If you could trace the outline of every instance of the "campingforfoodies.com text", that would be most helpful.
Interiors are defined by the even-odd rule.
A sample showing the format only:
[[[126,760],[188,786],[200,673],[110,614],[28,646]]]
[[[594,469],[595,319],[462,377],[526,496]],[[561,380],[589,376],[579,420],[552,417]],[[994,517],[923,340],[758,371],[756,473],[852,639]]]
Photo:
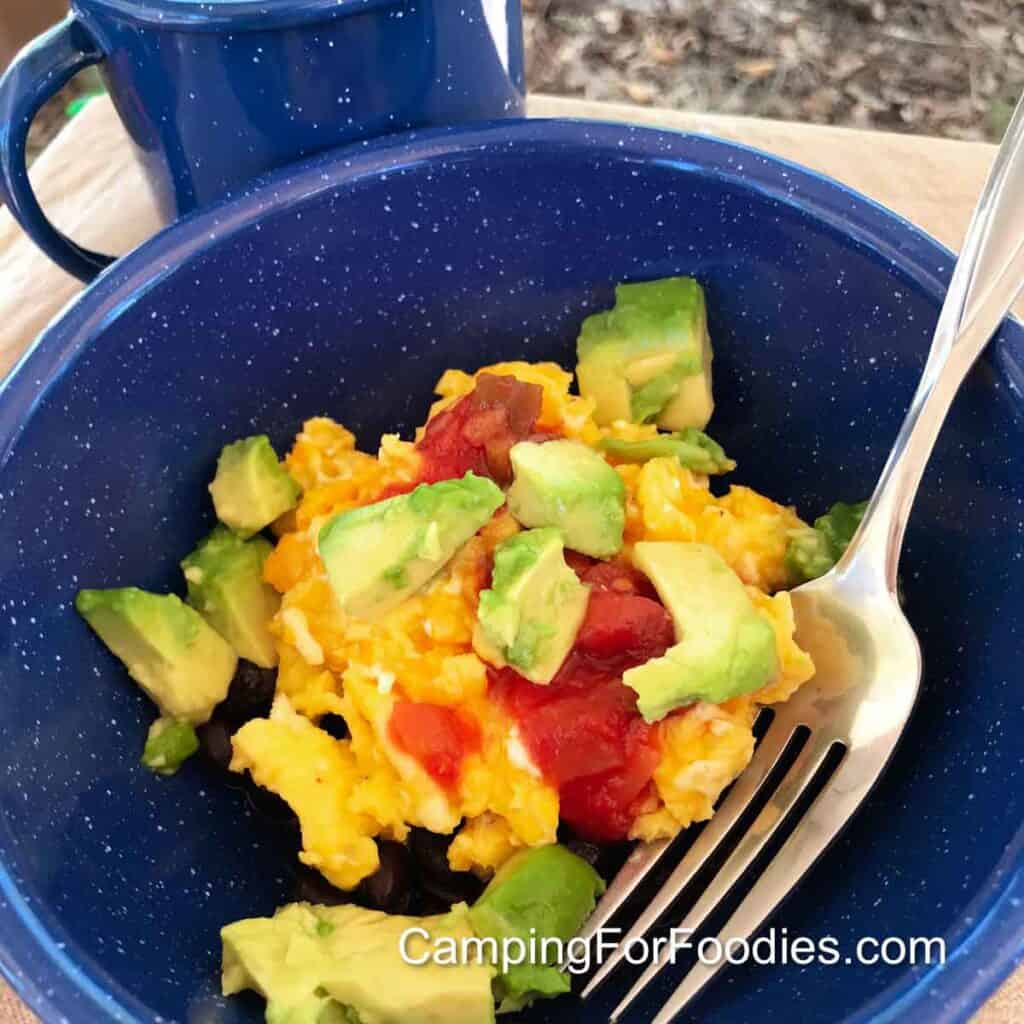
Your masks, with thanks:
[[[772,929],[753,939],[731,939],[724,942],[712,936],[695,939],[691,930],[673,929],[665,936],[632,939],[622,948],[623,958],[628,964],[642,966],[667,957],[668,963],[696,958],[707,966],[754,964],[765,966],[821,964],[827,966],[857,965],[876,966],[912,966],[944,964],[946,957],[945,941],[938,937],[863,936],[845,949],[838,938],[828,935],[816,938],[790,935],[786,928]],[[400,952],[404,962],[415,965],[493,964],[503,971],[525,963],[561,963],[573,974],[586,974],[609,958],[623,943],[623,929],[603,928],[589,940],[574,938],[566,941],[532,933],[528,938],[512,937],[508,938],[433,936],[423,927],[410,927],[400,936]]]

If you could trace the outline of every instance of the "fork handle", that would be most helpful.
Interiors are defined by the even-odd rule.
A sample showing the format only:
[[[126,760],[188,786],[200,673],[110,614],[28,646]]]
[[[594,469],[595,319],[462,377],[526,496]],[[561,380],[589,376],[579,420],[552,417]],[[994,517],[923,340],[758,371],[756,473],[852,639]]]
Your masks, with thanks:
[[[895,593],[900,552],[909,515],[925,468],[953,400],[971,368],[1024,288],[1024,101],[1022,97],[1011,120],[970,223],[938,321],[929,355],[918,387],[858,531],[837,569],[840,574],[866,576],[865,582],[881,580],[891,593]]]

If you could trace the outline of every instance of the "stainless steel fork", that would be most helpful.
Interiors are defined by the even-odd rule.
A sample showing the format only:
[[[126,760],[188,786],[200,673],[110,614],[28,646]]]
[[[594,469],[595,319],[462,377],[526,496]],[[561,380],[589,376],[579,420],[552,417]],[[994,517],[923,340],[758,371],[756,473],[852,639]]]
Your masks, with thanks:
[[[622,961],[632,940],[645,936],[717,852],[736,845],[677,927],[693,935],[736,887],[780,830],[796,825],[717,936],[723,949],[732,940],[749,940],[843,829],[884,771],[912,710],[921,679],[921,657],[916,637],[896,599],[897,566],[906,524],[925,466],[952,401],[966,375],[1024,287],[1024,100],[1020,101],[974,214],[942,309],[922,379],[859,530],[839,564],[825,576],[792,591],[798,641],[815,659],[816,676],[776,712],[752,759],[703,831],[581,994],[587,998]],[[664,841],[637,848],[615,879],[580,935],[592,939],[666,855],[671,843]],[[725,963],[696,962],[652,1024],[668,1024],[704,989]],[[616,1021],[672,959],[673,947],[665,945],[610,1016]],[[749,827],[742,827],[750,808],[768,799]],[[807,806],[807,797],[822,788]]]

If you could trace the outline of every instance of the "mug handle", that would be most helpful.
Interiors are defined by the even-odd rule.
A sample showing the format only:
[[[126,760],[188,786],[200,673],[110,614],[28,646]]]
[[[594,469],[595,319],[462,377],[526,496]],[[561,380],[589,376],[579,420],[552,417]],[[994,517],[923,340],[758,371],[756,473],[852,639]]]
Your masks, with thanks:
[[[36,39],[18,54],[0,82],[0,193],[15,218],[33,241],[56,263],[71,274],[88,283],[113,262],[113,258],[79,246],[53,226],[41,209],[30,182],[26,156],[27,139],[32,121],[44,103],[53,96],[78,72],[103,60],[103,52],[84,24],[72,13],[64,21]]]

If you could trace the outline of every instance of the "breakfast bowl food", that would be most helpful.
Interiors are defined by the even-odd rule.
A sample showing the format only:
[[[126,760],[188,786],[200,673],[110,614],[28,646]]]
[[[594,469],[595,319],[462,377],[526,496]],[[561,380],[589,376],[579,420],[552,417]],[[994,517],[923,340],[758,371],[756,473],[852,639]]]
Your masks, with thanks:
[[[707,429],[738,464],[737,479],[813,520],[838,498],[855,499],[869,492],[915,382],[950,263],[948,254],[885,212],[808,173],[720,142],[610,126],[537,122],[379,143],[358,154],[335,154],[267,181],[250,196],[172,229],[112,270],[43,339],[5,388],[0,409],[6,530],[0,590],[7,640],[0,665],[10,698],[0,724],[5,734],[3,893],[11,908],[0,924],[7,969],[44,1017],[256,1020],[261,1003],[219,997],[218,930],[228,922],[265,916],[316,884],[297,869],[298,838],[286,807],[211,776],[193,757],[170,779],[141,769],[137,758],[154,713],[71,608],[79,591],[136,585],[157,595],[202,588],[210,564],[229,557],[234,539],[214,531],[208,486],[219,466],[277,465],[275,446],[304,498],[335,483],[317,533],[348,579],[378,548],[330,525],[352,484],[324,462],[351,462],[354,440],[321,418],[344,422],[367,454],[384,442],[387,457],[400,462],[440,380],[446,414],[481,386],[507,390],[545,362],[573,370],[581,322],[613,307],[612,285],[690,276],[700,283],[714,345],[716,413]],[[1017,727],[1024,715],[1009,685],[1021,583],[1011,568],[1020,554],[1019,365],[1024,339],[1008,325],[958,402],[924,489],[903,567],[907,611],[923,639],[927,670],[921,705],[901,749],[868,808],[809,878],[778,920],[791,935],[832,936],[851,951],[862,936],[944,936],[951,958],[944,966],[745,966],[705,997],[704,1012],[719,1020],[783,1019],[796,991],[812,1020],[927,1019],[960,1020],[997,981],[1020,949]],[[559,440],[542,414],[515,438],[525,477],[544,475],[535,449],[586,441],[570,411]],[[238,535],[270,524],[258,494],[239,502],[215,485],[216,514]],[[308,666],[327,654],[310,604],[280,626]],[[540,557],[570,571],[558,536],[509,491]],[[565,998],[525,1010],[526,1019],[597,1019],[603,1006]],[[494,569],[490,644],[508,637],[509,576]],[[447,542],[439,523],[410,565],[378,567],[400,586]],[[753,577],[761,563],[739,548],[731,573],[768,594],[787,581]],[[483,503],[491,517],[504,499],[492,479],[474,472],[466,505]],[[361,692],[370,701],[403,683],[383,664]],[[502,656],[539,677],[547,675],[512,636]],[[679,463],[679,451],[637,460],[620,478]],[[751,519],[787,516],[782,548],[805,527],[773,502]],[[392,822],[372,834],[408,849],[414,841]],[[273,520],[298,498],[278,479]],[[364,882],[374,864],[332,879],[344,889]],[[400,488],[353,504],[409,500],[418,492]],[[481,841],[457,866],[487,870]],[[585,538],[572,542],[600,560],[616,553]],[[686,441],[724,468],[725,457],[691,434]],[[385,815],[389,794],[380,786],[365,810]],[[234,634],[256,669],[263,648]],[[403,483],[442,486],[457,474],[427,480],[411,472]],[[299,561],[286,593],[310,583]],[[345,697],[311,683],[302,698]],[[717,484],[706,503],[733,513]],[[498,450],[484,459],[495,477],[506,467]],[[321,866],[302,828],[306,867]],[[279,523],[278,553],[298,523]],[[380,591],[362,587],[352,600],[375,602]],[[617,444],[649,444],[650,436],[619,436]],[[246,692],[267,699],[255,674]],[[633,377],[634,399],[653,377]],[[269,435],[222,454],[227,443]],[[96,595],[79,608],[95,618]]]

